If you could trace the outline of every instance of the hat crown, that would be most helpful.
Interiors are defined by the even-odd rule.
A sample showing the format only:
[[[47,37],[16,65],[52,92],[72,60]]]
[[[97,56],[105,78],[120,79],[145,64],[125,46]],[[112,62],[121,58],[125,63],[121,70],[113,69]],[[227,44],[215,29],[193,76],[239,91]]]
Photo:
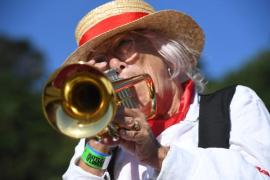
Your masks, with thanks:
[[[188,47],[196,52],[201,53],[204,45],[204,35],[203,31],[197,23],[189,16],[184,13],[173,10],[166,10],[155,12],[154,8],[142,0],[114,0],[98,7],[86,14],[78,24],[75,34],[76,34],[76,39],[79,46],[67,59],[64,63],[69,64],[79,61],[86,61],[89,54],[89,49],[94,49],[103,42],[116,35],[124,32],[139,29],[147,29],[159,32],[168,38],[183,42]]]
[[[154,8],[144,1],[142,0],[115,0],[104,4],[92,10],[84,16],[78,24],[75,31],[75,37],[78,45],[81,38],[86,31],[97,24],[98,23],[113,16],[115,16],[126,13],[132,12],[145,13],[150,14],[155,12]]]

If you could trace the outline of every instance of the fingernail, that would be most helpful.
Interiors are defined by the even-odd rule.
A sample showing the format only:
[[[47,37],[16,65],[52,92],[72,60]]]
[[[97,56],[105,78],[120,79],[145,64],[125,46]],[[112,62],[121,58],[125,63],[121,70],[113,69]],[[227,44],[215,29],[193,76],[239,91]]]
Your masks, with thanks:
[[[92,60],[88,61],[88,63],[93,65],[95,62],[95,60]]]

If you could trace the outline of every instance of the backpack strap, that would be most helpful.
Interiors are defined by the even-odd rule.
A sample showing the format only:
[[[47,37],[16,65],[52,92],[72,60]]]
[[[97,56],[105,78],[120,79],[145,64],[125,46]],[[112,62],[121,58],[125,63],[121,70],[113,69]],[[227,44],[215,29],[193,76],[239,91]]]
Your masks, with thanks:
[[[230,115],[230,104],[236,88],[236,85],[232,85],[234,86],[227,87],[210,94],[200,95],[200,99],[199,122],[199,142],[198,146],[204,148],[212,147],[225,148],[229,148],[229,142],[231,126]]]

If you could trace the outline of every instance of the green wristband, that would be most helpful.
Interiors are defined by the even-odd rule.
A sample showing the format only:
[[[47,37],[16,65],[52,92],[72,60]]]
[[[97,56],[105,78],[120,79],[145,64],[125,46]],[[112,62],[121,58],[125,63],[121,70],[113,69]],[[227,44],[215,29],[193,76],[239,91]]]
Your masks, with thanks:
[[[94,168],[97,169],[106,169],[110,161],[111,157],[111,155],[99,152],[95,150],[87,144],[85,147],[84,151],[81,157],[84,162],[85,163],[89,166]]]

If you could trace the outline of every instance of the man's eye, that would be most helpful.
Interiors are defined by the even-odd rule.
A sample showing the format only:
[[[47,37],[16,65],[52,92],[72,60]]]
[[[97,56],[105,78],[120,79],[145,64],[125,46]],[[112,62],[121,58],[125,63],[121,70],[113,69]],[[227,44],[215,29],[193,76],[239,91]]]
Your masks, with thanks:
[[[126,54],[133,50],[134,46],[134,40],[131,38],[125,38],[127,39],[123,39],[118,42],[116,47],[115,49],[115,53],[120,53],[120,55],[122,54]]]
[[[92,59],[94,59],[96,63],[105,62],[108,60],[106,55],[102,54],[99,54],[92,57]]]

